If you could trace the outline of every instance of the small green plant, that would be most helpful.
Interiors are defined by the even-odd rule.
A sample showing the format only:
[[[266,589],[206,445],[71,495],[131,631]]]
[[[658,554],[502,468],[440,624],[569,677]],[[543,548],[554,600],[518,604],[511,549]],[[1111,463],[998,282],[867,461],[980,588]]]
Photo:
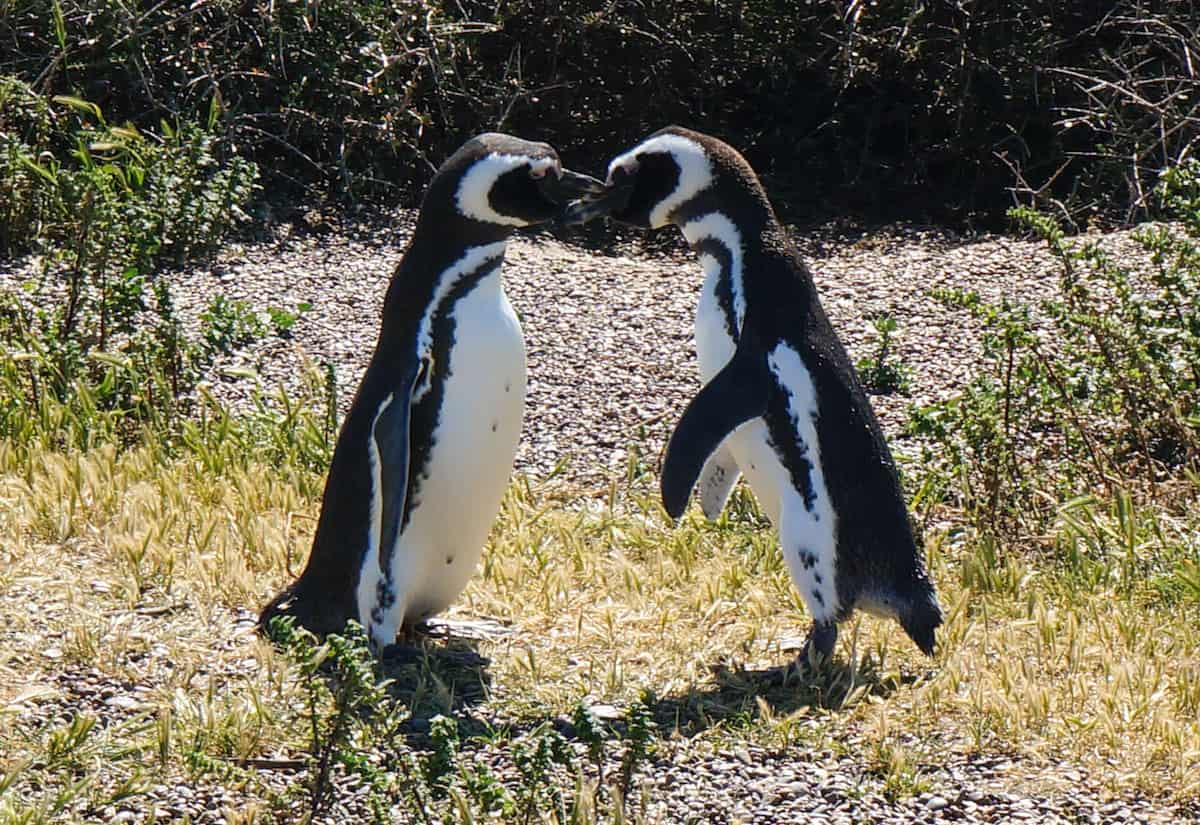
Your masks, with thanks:
[[[599,792],[605,784],[605,741],[612,735],[588,706],[580,701],[573,710],[572,721],[576,734],[586,747],[586,752],[597,773],[597,778],[592,801],[593,807],[597,806]]]
[[[275,334],[280,337],[290,337],[293,328],[303,314],[312,310],[312,304],[308,302],[300,302],[294,312],[269,305],[265,311],[269,318]]]
[[[894,354],[894,337],[897,327],[897,322],[891,315],[885,313],[873,319],[872,323],[877,336],[877,344],[875,352],[869,357],[861,359],[856,363],[856,368],[865,388],[868,392],[880,394],[908,393],[911,380],[911,369]]]
[[[230,299],[221,293],[211,299],[209,305],[201,314],[200,318],[204,325],[202,336],[204,344],[208,351],[214,354],[230,354],[235,350],[263,337],[267,332],[267,325],[257,312],[245,301],[238,299]]]
[[[656,729],[647,696],[643,696],[641,701],[634,703],[627,712],[625,741],[626,747],[621,759],[619,780],[622,800],[627,800],[637,768],[647,759]]]
[[[569,821],[567,803],[559,786],[554,780],[553,772],[555,765],[569,768],[573,766],[573,755],[565,740],[548,724],[544,724],[513,744],[512,755],[521,780],[516,803],[517,821],[524,823],[532,822],[536,813],[550,814],[554,821],[564,823]]]
[[[449,781],[457,767],[457,759],[460,746],[457,723],[453,718],[438,714],[430,719],[430,736],[433,750],[425,761],[423,773],[425,780],[438,796],[444,797]]]
[[[333,782],[335,767],[358,775],[371,790],[373,811],[381,818],[386,808],[383,802],[393,782],[391,775],[365,756],[374,744],[389,746],[397,739],[399,727],[408,717],[407,711],[392,700],[387,691],[389,680],[381,679],[375,674],[375,660],[369,648],[365,632],[355,623],[349,623],[343,635],[331,634],[321,643],[309,632],[296,628],[291,617],[276,617],[268,631],[299,669],[306,701],[305,711],[309,732],[307,793],[310,821],[317,819],[329,808],[333,798]],[[396,767],[407,767],[408,761],[401,758]]]
[[[934,296],[969,313],[983,325],[984,370],[957,397],[913,412],[910,431],[941,443],[946,475],[959,478],[962,501],[992,531],[1025,520],[1044,524],[1055,515],[1055,501],[1072,495],[1156,483],[1195,469],[1200,459],[1200,296],[1200,214],[1196,209],[1200,164],[1189,162],[1164,175],[1160,197],[1179,219],[1179,227],[1151,225],[1133,234],[1151,265],[1143,273],[1115,262],[1097,242],[1070,242],[1054,219],[1028,209],[1013,209],[1012,216],[1043,239],[1060,267],[1058,293],[1039,307],[984,302],[976,293],[937,291]]]

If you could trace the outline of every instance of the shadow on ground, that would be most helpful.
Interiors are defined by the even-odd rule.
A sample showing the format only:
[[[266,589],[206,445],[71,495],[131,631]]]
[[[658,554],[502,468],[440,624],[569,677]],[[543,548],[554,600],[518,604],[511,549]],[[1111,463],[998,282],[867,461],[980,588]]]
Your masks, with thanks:
[[[693,736],[718,724],[732,722],[746,724],[758,719],[765,708],[775,715],[785,716],[803,708],[816,708],[833,711],[847,710],[869,696],[886,698],[900,688],[917,680],[915,675],[882,674],[869,657],[854,662],[836,659],[815,667],[790,663],[785,666],[747,670],[741,664],[722,659],[710,666],[714,684],[690,688],[686,692],[664,697],[648,697],[647,701],[656,722],[662,730],[675,730],[686,736]]]
[[[411,645],[394,645],[385,650],[380,665],[381,675],[390,680],[389,694],[410,710],[412,720],[409,724],[419,730],[425,727],[429,718],[439,714],[451,715],[480,704],[486,700],[492,680],[489,670],[490,660],[479,653],[480,639],[449,635],[436,639],[428,638]]]
[[[773,716],[785,717],[803,708],[813,708],[836,712],[847,711],[870,696],[885,698],[921,678],[916,674],[881,673],[873,659],[866,657],[854,663],[836,659],[814,668],[793,665],[749,670],[739,664],[723,659],[708,667],[714,679],[710,683],[661,697],[649,691],[641,700],[662,737],[673,733],[690,738],[719,725],[742,727],[754,724],[765,712]],[[533,715],[506,721],[505,728],[510,735],[525,733],[548,725],[569,740],[579,739],[579,733],[565,716],[551,717]],[[628,731],[633,709],[598,704],[590,709],[613,734],[623,738]]]

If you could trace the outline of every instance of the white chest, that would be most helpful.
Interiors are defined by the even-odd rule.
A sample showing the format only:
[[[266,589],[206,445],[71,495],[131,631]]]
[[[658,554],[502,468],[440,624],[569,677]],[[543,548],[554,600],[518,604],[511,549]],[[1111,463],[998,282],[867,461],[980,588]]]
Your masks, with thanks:
[[[729,335],[727,316],[718,296],[718,290],[722,275],[721,267],[718,261],[710,255],[701,255],[700,259],[704,272],[704,280],[697,308],[695,328],[695,338],[698,366],[701,380],[706,383],[714,377],[733,355],[736,345],[734,339]]]
[[[498,268],[450,307],[454,339],[446,364],[438,367],[447,370],[438,420],[430,436],[432,446],[418,483],[410,488],[411,514],[392,551],[391,578],[394,600],[382,621],[371,625],[371,637],[385,644],[391,642],[402,623],[412,623],[446,608],[458,597],[475,570],[510,477],[520,432],[526,387],[525,350],[520,324],[502,289]],[[360,615],[370,617],[380,573],[377,554],[367,559],[358,588]]]

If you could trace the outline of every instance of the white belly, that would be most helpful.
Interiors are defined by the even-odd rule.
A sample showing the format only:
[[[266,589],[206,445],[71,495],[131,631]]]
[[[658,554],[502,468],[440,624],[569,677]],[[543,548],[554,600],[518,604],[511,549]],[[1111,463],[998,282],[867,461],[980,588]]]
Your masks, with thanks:
[[[812,381],[798,354],[782,344],[769,355],[768,364],[788,396],[789,409],[798,437],[806,443],[812,463],[811,478],[816,495],[812,508],[807,507],[791,476],[771,444],[766,423],[758,417],[735,429],[724,442],[757,497],[762,509],[780,533],[781,546],[790,574],[813,618],[831,622],[839,609],[836,585],[836,517],[824,481],[815,423],[818,406]],[[695,335],[699,369],[703,381],[708,382],[727,364],[735,349],[715,294],[716,279],[706,264],[706,282],[698,305]]]
[[[399,537],[391,562],[396,601],[380,622],[372,624],[370,636],[380,644],[392,642],[402,622],[410,624],[444,609],[458,597],[476,568],[510,477],[521,427],[526,385],[525,349],[520,324],[502,289],[498,269],[454,305],[455,336],[433,445],[408,523]],[[368,618],[374,595],[365,575],[359,589],[360,613]]]
[[[781,485],[791,486],[788,474],[769,445],[765,424],[760,418],[738,427],[724,442],[733,454],[738,466],[756,494],[763,509],[774,524],[778,525],[779,504]],[[717,267],[714,260],[705,256],[702,260],[705,270],[705,281],[698,304],[695,333],[698,367],[702,382],[707,383],[729,362],[737,346],[729,335],[724,313],[716,297]]]

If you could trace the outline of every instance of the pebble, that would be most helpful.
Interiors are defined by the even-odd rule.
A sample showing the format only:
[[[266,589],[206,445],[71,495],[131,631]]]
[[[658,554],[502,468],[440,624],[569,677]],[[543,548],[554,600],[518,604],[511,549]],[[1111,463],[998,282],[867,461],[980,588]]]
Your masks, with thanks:
[[[925,804],[928,809],[932,811],[939,811],[947,807],[949,803],[944,797],[938,796],[935,795],[926,800]]]
[[[132,696],[122,695],[118,695],[105,699],[104,704],[110,707],[122,710],[136,710],[146,706],[141,702]]]

